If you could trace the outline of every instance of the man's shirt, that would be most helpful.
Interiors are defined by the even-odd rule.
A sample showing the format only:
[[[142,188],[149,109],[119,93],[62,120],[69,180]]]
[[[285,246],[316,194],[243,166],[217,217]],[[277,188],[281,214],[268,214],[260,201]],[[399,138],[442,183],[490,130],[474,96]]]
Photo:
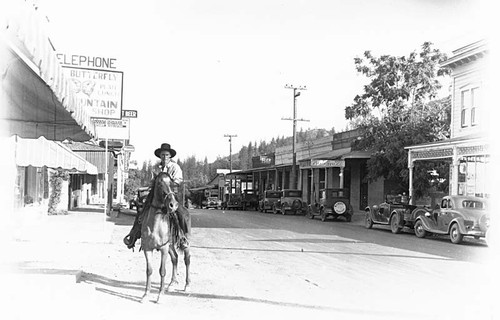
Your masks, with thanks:
[[[181,184],[183,181],[183,175],[182,170],[178,164],[175,162],[171,161],[168,163],[163,167],[160,165],[156,174],[160,172],[164,172],[168,174],[172,180],[177,186]]]

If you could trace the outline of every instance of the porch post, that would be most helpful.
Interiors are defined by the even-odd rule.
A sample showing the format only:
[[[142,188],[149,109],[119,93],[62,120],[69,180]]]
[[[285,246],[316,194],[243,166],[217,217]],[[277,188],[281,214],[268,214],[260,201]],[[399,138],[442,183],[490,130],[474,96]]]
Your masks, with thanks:
[[[340,177],[339,186],[340,188],[344,188],[344,167],[339,167],[340,171]]]
[[[409,178],[409,195],[410,199],[409,200],[409,204],[413,205],[415,203],[414,198],[413,179],[413,173],[414,163],[412,157],[412,152],[411,148],[408,152],[408,158]]]
[[[449,189],[450,191],[450,195],[458,195],[458,189],[459,181],[458,183],[459,169],[459,164],[460,164],[458,155],[457,154],[457,148],[455,145],[453,148],[453,156],[452,161],[451,176]]]

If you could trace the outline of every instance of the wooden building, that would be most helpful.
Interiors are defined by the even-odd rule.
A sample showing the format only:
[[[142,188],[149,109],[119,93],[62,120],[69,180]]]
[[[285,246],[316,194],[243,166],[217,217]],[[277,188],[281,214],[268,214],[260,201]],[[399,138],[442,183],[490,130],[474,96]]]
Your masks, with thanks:
[[[445,139],[437,142],[405,147],[408,151],[408,164],[410,172],[410,195],[413,195],[413,169],[416,161],[425,161],[443,159],[450,161],[450,174],[449,185],[450,195],[469,195],[481,197],[488,197],[490,193],[487,176],[490,163],[490,155],[486,123],[488,115],[485,102],[485,90],[488,85],[486,75],[488,63],[488,46],[486,41],[481,40],[453,51],[453,56],[441,64],[452,69],[452,91],[451,134],[450,139]]]

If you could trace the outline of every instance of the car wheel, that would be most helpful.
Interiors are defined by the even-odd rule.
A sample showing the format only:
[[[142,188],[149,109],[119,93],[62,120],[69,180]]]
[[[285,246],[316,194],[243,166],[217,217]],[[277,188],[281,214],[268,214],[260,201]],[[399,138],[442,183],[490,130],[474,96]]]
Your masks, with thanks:
[[[457,244],[461,243],[463,239],[463,235],[460,231],[457,223],[455,223],[451,226],[450,231],[450,239],[452,243]]]
[[[415,235],[419,238],[425,238],[428,234],[428,232],[424,229],[423,224],[421,220],[417,220],[415,223],[414,228]]]
[[[277,210],[276,205],[273,205],[272,210],[273,214],[277,214],[278,213]]]
[[[397,234],[401,233],[402,228],[399,224],[399,219],[397,215],[398,214],[393,214],[390,219],[390,225],[392,233]]]
[[[326,214],[324,208],[321,208],[320,211],[321,221],[324,221],[322,222],[326,221]]]
[[[369,211],[366,211],[365,218],[365,226],[367,229],[371,229],[373,226],[373,219],[372,221],[371,216]]]

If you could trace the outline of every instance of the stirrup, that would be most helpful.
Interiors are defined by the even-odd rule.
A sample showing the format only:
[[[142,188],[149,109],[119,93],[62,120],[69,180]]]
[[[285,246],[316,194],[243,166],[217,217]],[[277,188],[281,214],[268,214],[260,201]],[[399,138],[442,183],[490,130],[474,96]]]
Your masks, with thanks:
[[[129,234],[130,235],[125,236],[123,239],[124,244],[126,245],[128,249],[133,249],[135,247],[135,243],[136,239],[134,238]]]

